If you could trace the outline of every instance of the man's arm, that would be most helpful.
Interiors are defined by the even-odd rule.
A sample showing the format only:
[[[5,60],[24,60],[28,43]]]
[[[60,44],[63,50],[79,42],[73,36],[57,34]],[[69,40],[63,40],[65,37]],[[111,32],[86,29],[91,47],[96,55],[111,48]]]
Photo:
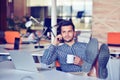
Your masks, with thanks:
[[[56,60],[57,56],[57,48],[60,43],[59,39],[60,41],[62,38],[62,36],[61,35],[57,35],[54,40],[52,44],[50,45],[48,49],[46,49],[43,56],[41,61],[46,64],[48,64],[48,65],[52,63]]]
[[[77,56],[76,56],[74,60],[74,64],[80,66],[81,66],[83,71],[89,71],[91,68],[92,64],[88,62]],[[87,65],[86,66],[86,64],[87,64]]]
[[[56,60],[57,56],[56,49],[57,51],[57,46],[55,46],[51,44],[48,49],[45,50],[43,55],[42,58],[41,62],[49,65],[50,64],[51,64]]]
[[[48,64],[48,65],[52,63],[56,60],[57,56],[57,48],[60,42],[58,39],[60,39],[61,41],[62,37],[61,35],[57,35],[54,40],[52,44],[50,45],[48,49],[46,49],[43,56],[41,61],[46,64]]]

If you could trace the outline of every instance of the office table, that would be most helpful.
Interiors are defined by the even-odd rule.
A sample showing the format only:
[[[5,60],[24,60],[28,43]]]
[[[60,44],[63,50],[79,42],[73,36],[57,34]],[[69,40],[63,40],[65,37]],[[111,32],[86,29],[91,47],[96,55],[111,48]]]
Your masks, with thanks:
[[[4,70],[0,70],[0,80],[95,80],[97,79],[94,77],[80,76],[81,75],[77,76],[79,75],[75,75],[68,73],[62,72],[54,70],[54,69],[46,71],[41,71],[37,73],[38,72],[34,72],[24,71],[11,69],[8,69]],[[97,80],[101,80],[99,79],[98,79]]]
[[[35,48],[33,47],[39,44],[21,44],[20,47],[20,49],[16,51],[26,51],[30,52],[33,56],[42,56],[44,51],[49,45],[50,44],[44,44],[44,48]],[[0,55],[3,56],[9,56],[9,51],[13,51],[15,50],[4,49],[7,48],[13,48],[14,45],[12,44],[1,44],[0,47]],[[42,45],[43,45],[43,44],[42,43]]]
[[[11,68],[13,69],[9,68],[11,69],[6,68],[8,69],[1,69],[0,67],[0,80],[120,80],[120,59],[109,59],[108,66],[107,64],[108,70],[108,78],[106,79],[100,79],[95,77],[91,77],[84,75],[77,75],[79,74],[75,75],[70,73],[67,73],[55,70],[54,68],[49,70],[43,70],[38,73],[37,72],[33,72],[18,70]],[[25,78],[27,79],[24,79]]]
[[[41,62],[41,58],[43,55],[45,49],[49,47],[48,46],[51,44],[41,44],[45,47],[43,48],[35,48],[33,47],[39,44],[22,44],[20,45],[20,49],[18,50],[8,50],[4,48],[13,48],[14,45],[12,44],[1,44],[0,47],[0,63],[2,61],[11,60],[11,57],[9,56],[10,54],[8,53],[12,52],[16,52],[15,51],[21,52],[19,51],[24,52],[31,53],[31,54],[33,57],[35,61],[35,62],[39,63],[37,62]],[[41,63],[42,66],[49,67],[53,67],[54,65],[54,63],[50,65],[43,64]]]
[[[93,77],[83,76],[79,75],[75,75],[68,73],[66,73],[54,70],[46,71],[41,71],[40,73],[36,73],[32,72],[24,71],[12,69],[9,69],[5,70],[0,70],[0,80],[60,80],[58,79],[62,80],[60,79],[67,80],[100,80],[100,79]],[[104,80],[120,80],[120,59],[114,58],[112,58],[110,57],[107,67],[108,67],[108,72],[109,74],[107,79]],[[32,55],[42,56],[43,54],[44,49],[36,49],[34,48],[34,44],[30,44],[26,45],[22,45],[20,50],[18,51],[23,50],[28,50],[28,48],[31,53],[32,51]],[[3,45],[1,46],[0,44],[0,55],[9,55],[9,51],[8,51],[3,48],[7,45]],[[27,76],[27,78],[31,77],[34,79],[22,79],[23,77]],[[8,44],[7,46],[9,46]]]
[[[0,61],[12,60],[11,59],[10,55],[9,57],[10,53],[9,55],[10,52],[19,51],[30,53],[31,53],[36,63],[37,62],[41,62],[41,56],[43,55],[44,49],[45,49],[47,45],[45,45],[45,48],[34,48],[35,45],[38,45],[36,44],[24,44],[20,45],[20,49],[18,50],[9,50],[4,48],[13,48],[14,45],[12,44],[2,44],[4,45],[0,45]]]

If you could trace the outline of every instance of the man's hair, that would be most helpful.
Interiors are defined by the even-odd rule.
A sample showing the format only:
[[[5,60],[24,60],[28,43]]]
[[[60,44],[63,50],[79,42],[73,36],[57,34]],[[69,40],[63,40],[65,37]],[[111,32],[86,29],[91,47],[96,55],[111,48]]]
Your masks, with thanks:
[[[58,23],[57,34],[61,34],[62,25],[63,26],[67,26],[71,25],[73,30],[74,31],[75,31],[75,27],[73,23],[72,22],[72,21],[67,20],[63,20]]]

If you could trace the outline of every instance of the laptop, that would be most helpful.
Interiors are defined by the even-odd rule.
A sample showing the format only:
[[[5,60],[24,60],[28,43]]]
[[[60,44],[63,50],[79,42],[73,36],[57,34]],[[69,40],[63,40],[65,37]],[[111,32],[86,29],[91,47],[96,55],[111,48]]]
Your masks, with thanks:
[[[10,55],[16,69],[21,70],[29,71],[34,72],[39,72],[39,71],[51,69],[51,68],[41,66],[40,63],[35,63],[32,55],[30,55],[32,54],[26,51],[21,51],[15,50],[13,51],[9,51]],[[37,65],[36,66],[36,64],[37,64]]]

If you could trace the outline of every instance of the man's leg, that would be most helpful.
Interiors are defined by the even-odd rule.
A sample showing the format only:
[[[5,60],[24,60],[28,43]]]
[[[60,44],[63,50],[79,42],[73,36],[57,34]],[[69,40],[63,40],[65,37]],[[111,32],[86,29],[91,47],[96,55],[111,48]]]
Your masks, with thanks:
[[[88,44],[86,51],[86,58],[87,56],[86,60],[87,62],[93,65],[95,61],[98,54],[98,40],[94,38],[92,38]]]
[[[109,58],[109,49],[107,45],[106,44],[102,44],[99,51],[98,60],[98,66],[97,73],[98,77],[103,79],[107,78],[108,74],[107,66],[106,68]]]
[[[84,65],[83,71],[88,72],[90,71],[92,67],[94,62],[95,62],[95,60],[98,54],[98,43],[97,39],[93,38],[91,38],[90,42],[88,44],[86,51],[86,61],[89,63],[87,63],[85,67]],[[87,67],[87,68],[86,69],[86,67]],[[85,69],[84,70],[84,68],[85,68]]]

